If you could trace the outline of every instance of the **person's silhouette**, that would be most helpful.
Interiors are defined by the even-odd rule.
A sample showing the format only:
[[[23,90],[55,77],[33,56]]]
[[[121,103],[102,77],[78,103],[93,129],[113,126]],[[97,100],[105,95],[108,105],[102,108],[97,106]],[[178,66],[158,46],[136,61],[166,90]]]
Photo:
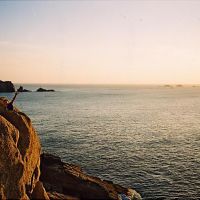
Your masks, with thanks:
[[[19,91],[20,91],[22,87],[20,85],[20,88],[16,91],[14,96],[12,100],[7,104],[7,109],[10,110],[14,110],[13,103],[14,102],[16,98],[19,93]]]

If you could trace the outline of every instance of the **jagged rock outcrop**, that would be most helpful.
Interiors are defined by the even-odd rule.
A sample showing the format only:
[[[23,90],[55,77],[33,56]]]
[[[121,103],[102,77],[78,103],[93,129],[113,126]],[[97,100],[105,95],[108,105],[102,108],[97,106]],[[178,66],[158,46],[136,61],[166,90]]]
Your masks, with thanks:
[[[36,91],[37,92],[55,92],[55,90],[51,89],[38,88]]]
[[[30,90],[24,89],[23,86],[20,86],[18,90],[16,91],[21,92],[33,92]]]
[[[90,200],[97,199],[111,199],[116,200],[122,197],[129,199],[137,200],[141,199],[140,195],[134,190],[125,188],[115,184],[110,181],[101,180],[101,179],[87,175],[82,171],[80,167],[71,164],[67,164],[61,161],[59,157],[48,154],[41,154],[41,173],[40,180],[43,182],[44,186],[48,193],[50,199],[92,199]]]
[[[4,98],[0,98],[0,162],[0,199],[29,199],[34,188],[39,179],[40,173],[40,155],[41,149],[39,140],[36,132],[34,129],[28,116],[16,109],[14,111],[10,111],[6,110]]]
[[[10,81],[1,81],[0,79],[0,92],[3,93],[11,92],[15,92],[15,88],[12,82]]]

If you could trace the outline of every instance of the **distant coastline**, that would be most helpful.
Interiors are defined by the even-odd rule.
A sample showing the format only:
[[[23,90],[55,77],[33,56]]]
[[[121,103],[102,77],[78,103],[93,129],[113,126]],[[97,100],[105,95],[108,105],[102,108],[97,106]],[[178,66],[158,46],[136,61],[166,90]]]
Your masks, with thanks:
[[[4,81],[0,80],[0,92],[3,93],[8,93],[17,91],[20,92],[33,92],[33,91],[29,89],[25,89],[20,83],[17,90],[15,86],[11,81]],[[37,92],[55,92],[55,90],[53,89],[47,89],[40,87],[34,91]]]

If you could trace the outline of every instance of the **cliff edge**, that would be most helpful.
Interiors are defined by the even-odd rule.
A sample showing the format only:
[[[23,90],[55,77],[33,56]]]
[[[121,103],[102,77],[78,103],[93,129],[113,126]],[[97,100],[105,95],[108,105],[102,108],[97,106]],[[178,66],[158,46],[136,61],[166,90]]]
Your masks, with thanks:
[[[47,199],[72,199],[108,199],[137,200],[141,199],[140,195],[134,190],[125,188],[115,184],[110,181],[106,181],[88,175],[83,172],[80,167],[62,162],[60,158],[49,154],[41,154],[41,147],[39,139],[29,117],[25,114],[21,112],[16,108],[12,111],[7,110],[4,102],[5,98],[0,97],[0,177],[0,199]]]
[[[0,199],[29,199],[32,192],[36,184],[39,180],[40,174],[40,158],[41,148],[38,136],[31,123],[31,121],[28,116],[16,109],[13,111],[7,111],[2,97],[0,99],[0,153]]]

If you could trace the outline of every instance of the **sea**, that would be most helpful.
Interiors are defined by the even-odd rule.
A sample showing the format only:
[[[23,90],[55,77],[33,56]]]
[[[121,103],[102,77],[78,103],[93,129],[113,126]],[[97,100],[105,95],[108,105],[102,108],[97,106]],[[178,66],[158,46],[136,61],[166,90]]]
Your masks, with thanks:
[[[105,180],[110,180],[123,186],[133,188],[139,192],[144,200],[154,199],[181,200],[200,199],[200,87],[184,86],[177,85],[173,87],[167,86],[121,85],[27,85],[23,87],[34,91],[40,87],[57,90],[54,92],[48,92],[44,93],[34,92],[20,93],[17,98],[15,104],[19,109],[27,114],[31,119],[33,124],[39,135],[42,144],[43,152],[48,152],[60,156],[64,162],[71,163],[81,166],[84,171],[91,175],[97,176]],[[14,94],[1,94],[1,96],[6,96],[11,99]]]

